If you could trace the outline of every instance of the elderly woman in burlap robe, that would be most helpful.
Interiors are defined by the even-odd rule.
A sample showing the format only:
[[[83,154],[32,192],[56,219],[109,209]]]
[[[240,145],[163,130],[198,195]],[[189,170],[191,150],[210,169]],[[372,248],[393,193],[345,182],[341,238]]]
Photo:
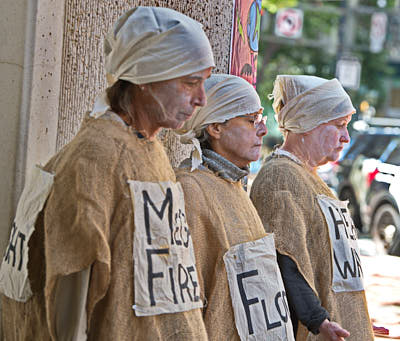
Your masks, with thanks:
[[[181,141],[193,144],[195,148],[190,158],[184,161],[176,172],[177,178],[181,183],[184,191],[188,225],[192,234],[199,276],[199,283],[206,302],[203,313],[209,339],[214,341],[253,340],[294,340],[284,288],[277,263],[273,235],[265,233],[262,223],[243,186],[244,181],[249,172],[248,164],[260,157],[262,138],[267,132],[263,118],[260,100],[254,88],[245,80],[234,75],[213,75],[205,83],[207,98],[207,105],[199,110],[178,132],[181,136]]]
[[[87,114],[76,137],[49,161],[45,167],[35,169],[33,178],[27,182],[18,207],[15,222],[0,273],[0,290],[5,294],[2,296],[4,339],[8,341],[19,340],[111,340],[115,341],[130,340],[208,340],[201,313],[202,302],[193,293],[198,294],[197,279],[192,241],[187,235],[183,246],[170,239],[171,223],[158,211],[184,214],[183,194],[163,147],[156,137],[161,128],[178,128],[192,115],[195,107],[205,105],[204,80],[209,77],[214,63],[210,44],[199,23],[182,14],[167,8],[137,7],[122,15],[105,40],[105,64],[110,87],[97,98],[92,112]],[[186,283],[184,296],[177,295],[178,272],[191,276],[192,282]]]
[[[330,80],[309,76],[291,76],[283,75],[276,78],[273,93],[274,100],[273,105],[279,126],[284,136],[284,143],[268,157],[252,185],[251,198],[263,222],[266,231],[274,232],[280,267],[287,292],[290,309],[297,340],[344,340],[363,341],[374,340],[370,322],[362,280],[362,271],[355,228],[347,209],[347,203],[339,201],[317,174],[317,168],[327,162],[337,160],[344,144],[349,142],[347,126],[355,110],[349,97],[336,79]]]

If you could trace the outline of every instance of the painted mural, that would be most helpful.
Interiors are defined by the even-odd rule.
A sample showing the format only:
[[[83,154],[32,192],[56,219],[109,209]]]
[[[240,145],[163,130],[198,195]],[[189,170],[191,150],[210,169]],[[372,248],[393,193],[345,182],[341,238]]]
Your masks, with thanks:
[[[261,6],[262,0],[234,0],[235,4],[234,5],[233,26],[231,42],[230,70],[230,74],[240,76],[250,82],[255,88],[256,84],[257,58],[258,52],[260,31],[261,13]]]

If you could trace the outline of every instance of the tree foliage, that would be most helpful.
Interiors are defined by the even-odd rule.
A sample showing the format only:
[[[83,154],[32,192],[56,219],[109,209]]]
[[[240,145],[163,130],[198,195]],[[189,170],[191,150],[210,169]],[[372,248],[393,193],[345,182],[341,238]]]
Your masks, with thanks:
[[[276,13],[280,8],[295,7],[297,6],[298,1],[296,0],[262,0],[262,7],[271,13]]]

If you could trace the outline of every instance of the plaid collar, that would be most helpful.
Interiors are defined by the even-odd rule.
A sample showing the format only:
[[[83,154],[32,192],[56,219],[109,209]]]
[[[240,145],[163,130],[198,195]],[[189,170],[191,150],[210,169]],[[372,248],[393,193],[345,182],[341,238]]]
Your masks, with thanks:
[[[205,166],[206,166],[217,175],[222,178],[229,181],[236,182],[241,180],[247,183],[247,178],[246,178],[249,173],[249,168],[242,169],[240,168],[217,153],[209,149],[202,149],[203,157],[203,161]]]

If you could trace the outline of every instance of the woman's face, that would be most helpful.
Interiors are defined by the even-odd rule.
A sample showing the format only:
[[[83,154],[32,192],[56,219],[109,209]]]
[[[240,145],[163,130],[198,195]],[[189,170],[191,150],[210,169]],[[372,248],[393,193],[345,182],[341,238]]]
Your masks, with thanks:
[[[212,67],[191,74],[170,80],[155,82],[143,85],[147,97],[142,97],[142,101],[146,103],[147,115],[150,115],[153,126],[176,129],[182,127],[185,121],[189,119],[193,114],[197,106],[204,106],[206,103],[206,96],[204,86],[204,82],[211,75]]]
[[[304,143],[308,153],[310,166],[315,167],[323,165],[330,161],[336,161],[339,157],[340,153],[344,146],[344,144],[349,142],[350,138],[348,133],[347,126],[351,119],[351,114],[337,119],[335,119],[320,125],[312,130],[304,134]]]
[[[219,127],[219,131],[218,138],[213,140],[211,143],[214,151],[221,155],[239,167],[242,168],[246,167],[250,162],[258,160],[261,155],[262,137],[267,134],[267,128],[264,121],[257,122],[256,118],[258,114],[257,112],[249,115],[236,117],[229,120],[223,124],[217,124]]]

